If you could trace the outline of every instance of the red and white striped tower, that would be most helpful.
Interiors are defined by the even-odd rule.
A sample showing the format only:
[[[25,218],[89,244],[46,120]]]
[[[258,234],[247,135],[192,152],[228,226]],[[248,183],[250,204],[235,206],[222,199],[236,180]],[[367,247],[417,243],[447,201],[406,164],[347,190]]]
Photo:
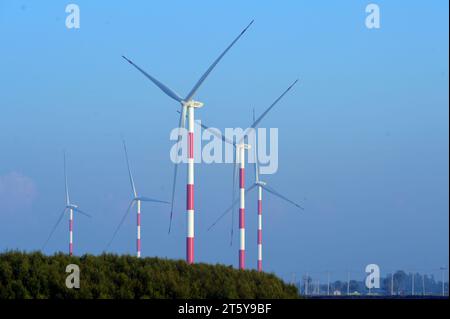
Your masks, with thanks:
[[[188,162],[187,185],[187,227],[186,250],[186,260],[188,264],[192,264],[194,261],[194,108],[195,108],[193,104],[189,104],[187,107],[188,125]]]
[[[137,257],[140,258],[141,256],[141,201],[139,200],[137,200]]]
[[[239,269],[245,269],[245,149],[249,149],[251,145],[243,144],[239,144],[239,153],[240,169],[239,173],[240,193],[239,221],[240,238],[239,259]]]
[[[69,211],[69,255],[72,256],[73,254],[73,211],[72,207]]]
[[[257,268],[260,273],[262,270],[262,187],[258,185],[258,206],[257,204],[258,210],[258,220],[257,241],[258,255],[257,264]]]

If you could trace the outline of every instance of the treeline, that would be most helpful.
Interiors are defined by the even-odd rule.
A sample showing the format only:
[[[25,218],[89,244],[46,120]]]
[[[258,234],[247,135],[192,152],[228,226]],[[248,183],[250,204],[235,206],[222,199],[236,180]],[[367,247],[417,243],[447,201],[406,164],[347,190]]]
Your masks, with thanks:
[[[115,298],[128,299],[163,298],[201,298],[298,298],[299,294],[294,285],[288,285],[274,275],[266,273],[259,273],[255,271],[241,271],[234,269],[230,266],[201,264],[188,265],[185,261],[154,258],[138,258],[126,255],[122,256],[111,254],[104,254],[99,256],[85,255],[78,257],[73,257],[60,253],[49,257],[39,252],[27,253],[13,251],[0,254],[0,299],[15,298],[52,298],[67,299]],[[75,264],[79,266],[80,272],[80,288],[70,289],[66,287],[66,278],[71,274],[66,272],[66,267],[70,264]]]

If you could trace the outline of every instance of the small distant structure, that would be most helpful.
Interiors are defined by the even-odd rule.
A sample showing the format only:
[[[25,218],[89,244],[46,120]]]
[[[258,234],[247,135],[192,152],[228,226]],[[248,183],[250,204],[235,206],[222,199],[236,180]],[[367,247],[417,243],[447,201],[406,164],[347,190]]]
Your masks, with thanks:
[[[333,293],[334,296],[341,296],[341,291],[339,290],[335,290]]]

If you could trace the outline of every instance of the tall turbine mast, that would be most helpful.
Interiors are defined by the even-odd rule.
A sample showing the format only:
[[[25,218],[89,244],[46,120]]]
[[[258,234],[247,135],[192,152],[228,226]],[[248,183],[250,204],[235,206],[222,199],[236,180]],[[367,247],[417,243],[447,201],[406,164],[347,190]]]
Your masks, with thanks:
[[[239,220],[240,237],[239,260],[239,268],[243,271],[245,268],[245,150],[252,148],[247,144],[238,144],[239,154],[240,168],[239,172],[240,178],[239,177],[240,193]]]

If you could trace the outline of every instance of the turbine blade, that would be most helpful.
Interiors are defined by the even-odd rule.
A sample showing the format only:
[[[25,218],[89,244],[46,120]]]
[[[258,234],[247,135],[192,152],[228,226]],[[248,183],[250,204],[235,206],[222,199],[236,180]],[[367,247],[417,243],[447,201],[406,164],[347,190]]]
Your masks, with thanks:
[[[188,94],[185,100],[186,101],[190,101],[198,89],[211,72],[223,57],[239,39],[247,30],[251,25],[254,21],[253,19],[247,26],[234,40],[222,53],[213,63],[206,71],[202,76],[197,82],[192,89]]]
[[[258,119],[254,121],[254,122],[251,126],[251,128],[255,128],[266,115],[287,93],[298,81],[298,79],[297,79],[271,104],[258,118]]]
[[[172,187],[171,206],[169,225],[169,228],[168,233],[170,234],[171,230],[171,226],[173,217],[174,202],[175,198],[176,184],[178,165],[178,159],[179,143],[181,140],[182,135],[181,134],[181,129],[185,129],[186,113],[186,107],[183,103],[182,107],[181,112],[179,112],[180,116],[179,123],[179,131],[177,143],[176,156],[176,161],[174,164],[174,171]]]
[[[270,193],[271,193],[276,196],[284,200],[302,210],[304,210],[304,208],[298,204],[284,196],[278,192],[274,189],[266,185],[261,185],[261,187]]]
[[[128,170],[129,178],[132,190],[133,196],[134,198],[137,197],[137,194],[135,186],[134,181],[130,167],[128,155],[125,140],[123,140],[123,144],[126,160]]]
[[[231,211],[232,211],[234,207],[240,200],[241,199],[238,199],[234,201],[231,206],[226,209],[216,220],[207,230],[209,231],[212,228],[225,216]],[[257,184],[253,184],[253,185],[245,190],[245,194],[246,194],[252,190],[257,186]]]
[[[221,139],[223,142],[236,146],[236,144],[231,140],[227,138],[220,132],[217,131],[207,126],[200,122],[201,127],[205,130],[206,130],[215,136]]]
[[[66,165],[66,154],[65,149],[63,153],[64,161],[64,170],[65,188],[65,194],[66,204],[67,206],[70,202],[68,186],[67,178]]]
[[[138,70],[145,76],[149,79],[165,93],[170,97],[175,100],[179,102],[182,102],[183,100],[178,94],[162,83],[155,78],[150,75],[126,57],[122,56],[125,60],[135,67]]]
[[[174,166],[174,173],[172,187],[171,206],[170,217],[169,224],[169,228],[168,232],[170,235],[171,230],[171,226],[173,217],[173,212],[175,196],[176,184],[177,173],[178,167],[178,163],[175,163]]]
[[[75,211],[81,214],[86,216],[87,217],[91,218],[92,216],[89,214],[83,211],[78,208],[73,208],[74,210]]]
[[[126,211],[126,212],[122,218],[122,219],[116,229],[111,239],[107,245],[105,249],[106,251],[110,246],[111,244],[118,232],[120,228],[124,222],[130,211],[135,202],[134,198],[133,200],[131,200],[129,205]]]
[[[161,200],[151,198],[147,197],[138,197],[137,199],[141,201],[149,202],[162,203],[166,204],[170,204],[169,202]]]
[[[181,115],[180,113],[179,127],[181,128],[185,128],[186,126],[186,116],[187,110],[186,106],[183,105],[182,108]]]
[[[60,215],[57,221],[53,227],[47,239],[43,245],[42,247],[42,251],[45,248],[52,236],[57,227],[61,221],[67,209],[66,206]]]

